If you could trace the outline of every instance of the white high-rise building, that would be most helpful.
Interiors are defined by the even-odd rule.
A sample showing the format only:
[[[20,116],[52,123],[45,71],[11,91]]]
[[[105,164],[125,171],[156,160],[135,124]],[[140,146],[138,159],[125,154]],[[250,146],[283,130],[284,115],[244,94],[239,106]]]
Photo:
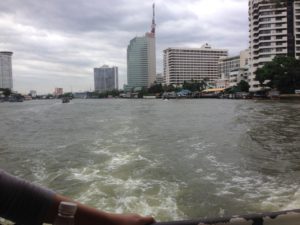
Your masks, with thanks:
[[[4,51],[0,52],[0,88],[4,88],[12,90],[13,88],[12,69],[12,62],[11,58],[13,54],[13,52],[9,52]]]
[[[166,85],[173,84],[182,84],[186,81],[200,81],[204,80],[213,81],[220,78],[218,63],[220,58],[228,56],[228,50],[222,49],[212,49],[210,45],[206,44],[199,48],[169,48],[164,50],[164,74],[166,81]]]
[[[110,67],[106,65],[101,66],[103,67],[98,68],[94,68],[94,81],[95,91],[102,92],[116,90],[118,89],[118,67],[112,66],[114,67]]]
[[[153,3],[153,15],[151,31],[146,33],[145,36],[133,38],[128,46],[127,51],[127,84],[128,82],[127,88],[134,88],[149,87],[155,82],[156,78],[156,55],[155,32],[155,9]]]
[[[249,0],[249,27],[250,47],[250,91],[257,91],[261,89],[258,82],[254,80],[255,78],[255,72],[258,68],[263,66],[266,62],[270,62],[276,56],[289,56],[299,58],[300,56],[300,0],[284,0],[280,1],[264,0]]]

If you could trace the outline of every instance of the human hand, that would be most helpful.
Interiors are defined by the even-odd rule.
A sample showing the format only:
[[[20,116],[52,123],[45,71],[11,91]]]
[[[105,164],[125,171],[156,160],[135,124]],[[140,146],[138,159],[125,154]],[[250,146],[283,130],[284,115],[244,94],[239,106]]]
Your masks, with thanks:
[[[155,223],[155,219],[153,217],[149,216],[144,217],[137,214],[114,214],[113,216],[113,220],[115,225],[149,225]]]

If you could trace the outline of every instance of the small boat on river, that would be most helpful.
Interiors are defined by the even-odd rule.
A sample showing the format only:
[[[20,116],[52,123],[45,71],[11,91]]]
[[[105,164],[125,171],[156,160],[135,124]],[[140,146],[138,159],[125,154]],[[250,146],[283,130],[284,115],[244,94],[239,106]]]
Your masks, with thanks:
[[[68,97],[63,97],[62,99],[62,103],[69,103],[70,102],[70,98]]]

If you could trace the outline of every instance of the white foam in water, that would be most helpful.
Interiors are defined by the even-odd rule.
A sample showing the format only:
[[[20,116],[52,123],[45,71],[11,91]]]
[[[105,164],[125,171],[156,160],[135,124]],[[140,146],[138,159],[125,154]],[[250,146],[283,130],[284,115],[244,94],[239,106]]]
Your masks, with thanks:
[[[104,154],[110,156],[111,154],[111,153],[108,148],[99,148],[101,149],[97,148],[96,150],[92,150],[93,153],[98,154]]]
[[[101,178],[100,174],[100,170],[96,168],[92,167],[85,167],[83,168],[71,168],[70,171],[71,175],[67,178],[70,180],[76,179],[79,180],[88,182],[89,181],[93,181],[97,180]]]
[[[113,170],[118,168],[129,163],[130,161],[135,159],[135,157],[131,155],[127,154],[129,155],[123,154],[118,154],[116,155],[107,163],[107,167],[105,167],[109,170]]]
[[[300,189],[298,189],[295,193],[292,198],[293,200],[283,207],[282,206],[282,210],[298,209],[300,209]]]
[[[142,156],[142,148],[137,148],[129,152],[120,152],[112,154],[112,157],[102,164],[92,164],[87,167],[77,168],[70,168],[68,171],[69,175],[68,180],[76,179],[81,181],[92,182],[89,186],[84,186],[79,196],[74,196],[77,200],[84,203],[91,204],[96,207],[103,210],[119,213],[138,213],[143,215],[147,215],[151,214],[157,218],[164,219],[179,219],[184,217],[184,215],[178,208],[176,201],[176,197],[180,190],[180,184],[161,180],[151,179],[145,179],[141,177],[132,177],[129,173],[127,178],[117,176],[119,174],[113,175],[112,171],[122,168],[122,166],[138,161],[144,162],[147,167],[157,167],[159,163]]]
[[[288,184],[281,182],[279,177],[273,176],[269,176],[256,172],[242,171],[233,165],[220,162],[217,159],[213,154],[205,156],[219,174],[212,172],[201,178],[210,182],[214,182],[217,187],[215,195],[220,196],[236,196],[235,199],[238,201],[244,202],[248,205],[255,205],[256,208],[260,207],[262,211],[282,210],[300,208],[300,193],[299,184]],[[239,193],[239,197],[235,195]]]
[[[157,180],[152,180],[136,179],[130,178],[126,180],[119,179],[112,176],[108,176],[104,175],[91,185],[88,186],[80,195],[77,199],[78,200],[86,203],[93,202],[94,206],[103,210],[119,213],[126,213],[133,212],[145,215],[153,215],[160,218],[173,219],[178,219],[184,217],[183,213],[177,208],[176,197],[180,189],[179,184],[175,183]],[[84,180],[90,180],[96,174],[93,171],[89,179],[87,179],[85,172],[88,171],[83,169],[84,173],[82,179]],[[105,191],[107,186],[111,187],[111,192],[106,193]],[[147,192],[152,190],[154,190],[156,194],[147,194]],[[74,175],[78,178],[79,174]],[[159,189],[156,192],[155,189]]]
[[[39,159],[30,159],[33,161],[29,162],[32,164],[32,167],[30,167],[32,173],[35,177],[37,181],[42,182],[48,178],[48,175],[45,168],[45,162]]]

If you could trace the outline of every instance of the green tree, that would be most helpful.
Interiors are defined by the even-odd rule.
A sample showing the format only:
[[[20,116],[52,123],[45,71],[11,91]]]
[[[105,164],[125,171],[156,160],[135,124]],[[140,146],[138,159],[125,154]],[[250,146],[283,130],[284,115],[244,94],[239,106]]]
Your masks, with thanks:
[[[10,96],[12,92],[11,91],[10,89],[6,88],[0,88],[0,91],[4,93],[2,94],[6,97]]]
[[[118,91],[120,90],[114,89],[110,91],[105,92],[107,93],[107,97],[109,95],[114,97],[119,96],[120,92]]]
[[[244,80],[241,80],[237,85],[238,89],[242,92],[249,92],[249,90],[250,86],[248,82]]]
[[[175,91],[177,89],[171,84],[167,85],[164,85],[163,88],[164,91],[169,92]]]
[[[154,94],[161,93],[163,92],[163,88],[161,84],[154,84],[148,89],[148,93]]]
[[[55,97],[51,94],[47,94],[46,97],[46,99],[54,98]]]
[[[294,57],[290,57],[276,56],[272,61],[267,63],[261,68],[257,68],[255,80],[259,81],[262,86],[267,86],[271,88],[275,88],[282,93],[294,93],[295,89],[300,89],[300,60],[295,59]]]
[[[196,81],[193,80],[189,82],[188,81],[184,81],[183,85],[183,89],[185,89],[189,90],[193,92],[198,91],[201,89],[202,89],[203,84],[202,81],[200,83]]]
[[[148,89],[146,87],[142,87],[142,88],[138,93],[138,98],[143,98],[143,96],[148,94]]]
[[[62,97],[66,97],[73,98],[73,94],[70,92],[66,92],[68,93],[64,93],[62,96]]]

